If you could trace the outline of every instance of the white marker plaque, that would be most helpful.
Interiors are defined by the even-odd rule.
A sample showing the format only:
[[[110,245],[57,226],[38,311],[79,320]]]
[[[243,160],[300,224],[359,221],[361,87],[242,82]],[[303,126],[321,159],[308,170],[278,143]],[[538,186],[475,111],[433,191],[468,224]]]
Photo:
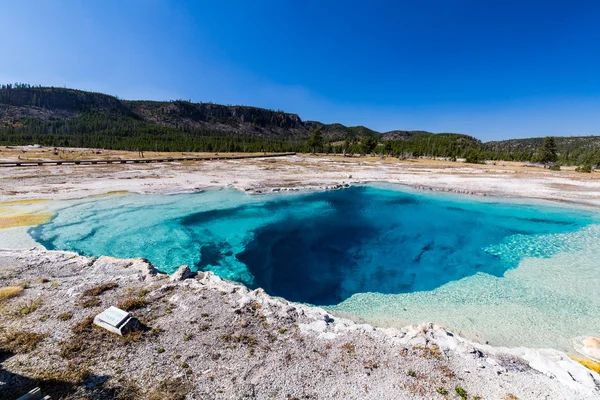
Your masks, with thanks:
[[[111,306],[94,318],[94,324],[99,326],[112,332],[121,335],[135,329],[139,326],[138,320],[125,311],[113,306]]]
[[[97,317],[103,321],[115,327],[119,327],[130,315],[129,313],[113,306],[112,306],[107,309],[98,315]]]

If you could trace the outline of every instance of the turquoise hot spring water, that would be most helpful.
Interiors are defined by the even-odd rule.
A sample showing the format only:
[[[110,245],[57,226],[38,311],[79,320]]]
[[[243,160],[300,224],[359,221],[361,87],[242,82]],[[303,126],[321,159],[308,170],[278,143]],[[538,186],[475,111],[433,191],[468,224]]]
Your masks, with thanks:
[[[224,278],[240,282],[252,288],[262,287],[271,295],[324,307],[341,315],[382,326],[397,326],[426,321],[439,323],[465,336],[497,345],[547,346],[568,349],[572,336],[600,334],[600,228],[598,215],[593,211],[538,202],[530,203],[438,193],[423,193],[392,184],[354,186],[344,190],[295,194],[248,195],[232,189],[217,189],[194,193],[167,195],[111,195],[54,203],[56,216],[49,222],[30,229],[29,234],[48,249],[70,250],[88,256],[145,257],[164,272],[173,272],[179,265],[186,264],[197,270],[209,270]]]

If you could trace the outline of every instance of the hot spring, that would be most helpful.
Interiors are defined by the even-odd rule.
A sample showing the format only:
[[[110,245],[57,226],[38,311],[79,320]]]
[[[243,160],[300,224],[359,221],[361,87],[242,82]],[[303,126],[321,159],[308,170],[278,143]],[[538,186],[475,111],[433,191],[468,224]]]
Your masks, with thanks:
[[[183,263],[202,271],[209,270],[220,276],[289,300],[322,306],[336,313],[381,326],[396,326],[428,321],[439,323],[465,336],[499,345],[519,345],[567,348],[573,336],[600,334],[600,268],[595,261],[600,253],[600,227],[596,212],[541,203],[529,203],[446,194],[423,193],[392,185],[364,185],[336,191],[290,194],[248,195],[232,189],[208,190],[203,192],[171,195],[111,195],[55,203],[55,218],[29,230],[30,236],[49,249],[70,250],[87,256],[145,257],[163,272],[172,272]]]

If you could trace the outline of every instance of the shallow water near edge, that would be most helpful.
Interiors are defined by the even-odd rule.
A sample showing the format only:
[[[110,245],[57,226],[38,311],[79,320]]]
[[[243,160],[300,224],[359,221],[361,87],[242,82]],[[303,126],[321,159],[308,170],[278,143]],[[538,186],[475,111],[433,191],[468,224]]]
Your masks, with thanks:
[[[595,212],[536,204],[523,204],[443,194],[425,194],[390,185],[365,185],[344,190],[303,194],[252,196],[228,189],[173,195],[115,195],[64,202],[50,222],[30,229],[31,236],[49,249],[71,250],[87,256],[146,257],[164,272],[173,272],[179,265],[187,264],[198,270],[212,270],[221,277],[238,281],[252,287],[262,287],[270,294],[291,300],[329,307],[335,311],[385,326],[427,321],[439,322],[468,336],[498,344],[563,347],[569,337],[590,333],[600,325],[596,302],[600,294],[597,268],[592,261],[598,249],[594,247],[600,237]],[[555,331],[560,340],[554,340],[552,332],[539,333],[547,329]]]

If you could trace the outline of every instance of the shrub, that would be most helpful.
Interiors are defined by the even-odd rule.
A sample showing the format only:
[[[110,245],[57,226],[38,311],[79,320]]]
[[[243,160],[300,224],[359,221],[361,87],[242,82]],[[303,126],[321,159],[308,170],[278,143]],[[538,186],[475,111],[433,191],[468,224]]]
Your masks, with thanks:
[[[462,398],[460,399],[466,400],[468,396],[467,392],[460,386],[457,385],[455,388],[456,393]]]
[[[35,299],[37,300],[33,300],[23,303],[21,303],[18,307],[18,309],[17,314],[26,315],[30,314],[37,310],[42,304],[43,303],[41,299]]]
[[[589,163],[587,163],[582,166],[578,167],[577,167],[575,171],[585,173],[591,173],[592,171],[592,165]]]
[[[466,157],[465,161],[466,163],[477,164],[485,164],[485,159],[482,154],[479,153],[475,151],[471,151]]]
[[[556,171],[560,171],[561,169],[561,168],[560,164],[556,163],[553,163],[553,164],[549,166],[549,170]]]

